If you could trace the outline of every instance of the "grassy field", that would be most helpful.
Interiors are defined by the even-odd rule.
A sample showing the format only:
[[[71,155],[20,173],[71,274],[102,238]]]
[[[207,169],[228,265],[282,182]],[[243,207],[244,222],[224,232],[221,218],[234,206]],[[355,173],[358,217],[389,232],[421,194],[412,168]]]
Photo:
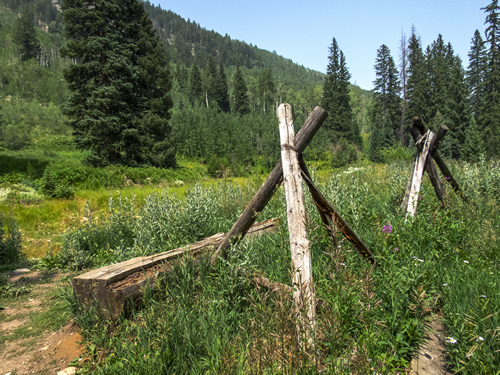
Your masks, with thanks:
[[[258,220],[276,216],[282,225],[279,234],[244,243],[214,270],[205,261],[195,264],[189,256],[180,259],[172,273],[115,324],[104,319],[96,311],[84,312],[70,294],[66,294],[67,307],[80,327],[90,358],[81,373],[174,373],[178,374],[215,373],[329,373],[333,374],[404,373],[423,339],[426,325],[433,316],[441,317],[445,326],[447,358],[451,371],[466,374],[495,374],[499,367],[500,291],[498,287],[500,171],[496,163],[483,161],[477,164],[452,164],[452,173],[471,200],[467,205],[448,188],[444,208],[439,203],[428,180],[424,180],[416,217],[407,222],[399,207],[409,174],[409,164],[371,165],[314,174],[321,190],[377,257],[379,267],[372,269],[340,235],[340,247],[333,249],[307,193],[308,226],[313,256],[313,273],[317,294],[324,302],[318,310],[317,349],[313,355],[295,350],[296,335],[290,300],[256,287],[236,272],[239,267],[261,272],[272,280],[290,284],[290,257],[283,188],[279,189]],[[46,208],[46,216],[34,214],[30,223],[29,207],[6,203],[25,234],[42,239],[49,237],[60,246],[60,251],[37,262],[37,267],[73,270],[100,266],[181,246],[218,232],[227,231],[261,184],[261,176],[247,179],[205,180],[198,184],[188,182],[181,186],[140,185],[117,189],[76,190],[73,199],[46,199],[37,205]]]

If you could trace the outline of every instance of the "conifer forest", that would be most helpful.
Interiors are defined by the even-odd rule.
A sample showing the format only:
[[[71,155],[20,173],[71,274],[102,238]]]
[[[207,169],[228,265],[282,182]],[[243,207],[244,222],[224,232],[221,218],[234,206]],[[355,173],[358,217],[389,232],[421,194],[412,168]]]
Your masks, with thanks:
[[[0,0],[0,354],[0,373],[54,373],[73,366],[79,374],[387,374],[424,373],[421,366],[440,366],[441,374],[500,374],[500,5],[498,0],[484,0],[477,6],[484,14],[484,27],[471,34],[468,58],[463,61],[442,34],[425,47],[414,25],[409,34],[401,33],[398,51],[391,51],[382,39],[372,66],[375,74],[372,91],[353,84],[348,59],[335,35],[324,49],[328,62],[324,73],[304,67],[287,58],[206,28],[192,20],[143,0]],[[307,231],[310,243],[317,314],[313,333],[306,348],[295,325],[290,246],[284,186],[276,185],[266,206],[252,215],[259,222],[273,218],[273,232],[238,239],[216,264],[207,252],[184,251],[150,275],[144,270],[140,291],[113,317],[95,301],[86,305],[73,290],[74,280],[90,271],[182,248],[220,233],[229,233],[282,156],[277,114],[282,103],[290,103],[296,133],[305,128],[317,105],[329,114],[298,158],[309,166],[305,179],[316,186],[370,252],[373,262],[366,262],[338,219],[327,229],[319,203],[304,186]],[[430,149],[415,205],[417,214],[409,218],[404,207],[422,149],[412,134],[417,115],[422,126],[441,136],[438,149]],[[72,358],[57,357],[57,349],[46,350],[50,335],[63,335],[69,324],[81,342]],[[442,354],[423,355],[432,335]],[[436,164],[446,163],[446,171],[436,177],[431,173]],[[41,301],[38,308],[26,308],[33,301]],[[440,195],[435,179],[443,179]]]

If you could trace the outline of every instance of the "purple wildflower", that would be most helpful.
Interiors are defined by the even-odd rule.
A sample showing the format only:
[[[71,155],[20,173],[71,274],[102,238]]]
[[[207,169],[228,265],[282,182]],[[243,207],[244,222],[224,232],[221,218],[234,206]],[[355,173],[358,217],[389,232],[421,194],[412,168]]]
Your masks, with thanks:
[[[386,230],[388,234],[391,233],[392,229],[392,228],[390,224],[387,225],[383,227],[383,231],[385,234]]]

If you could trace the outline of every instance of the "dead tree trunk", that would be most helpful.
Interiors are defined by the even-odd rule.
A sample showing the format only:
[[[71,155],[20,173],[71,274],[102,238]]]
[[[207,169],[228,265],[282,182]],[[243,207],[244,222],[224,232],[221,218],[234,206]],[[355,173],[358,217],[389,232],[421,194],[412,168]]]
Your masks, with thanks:
[[[281,104],[278,110],[281,147],[281,156],[283,168],[283,175],[287,208],[287,217],[292,265],[293,298],[296,310],[295,314],[298,321],[297,330],[297,337],[300,346],[304,347],[300,333],[304,332],[304,338],[308,348],[314,346],[314,331],[316,323],[316,314],[314,298],[314,285],[312,275],[312,261],[307,234],[306,217],[301,174],[297,153],[294,147],[294,131],[291,108],[290,104]]]
[[[281,160],[279,160],[275,167],[257,193],[252,199],[231,229],[226,238],[213,255],[211,261],[212,265],[216,263],[219,257],[225,258],[228,250],[232,244],[239,242],[245,235],[256,219],[258,215],[265,207],[282,181],[283,175]],[[317,106],[310,115],[297,135],[295,139],[295,148],[298,153],[302,153],[327,117],[327,112]]]

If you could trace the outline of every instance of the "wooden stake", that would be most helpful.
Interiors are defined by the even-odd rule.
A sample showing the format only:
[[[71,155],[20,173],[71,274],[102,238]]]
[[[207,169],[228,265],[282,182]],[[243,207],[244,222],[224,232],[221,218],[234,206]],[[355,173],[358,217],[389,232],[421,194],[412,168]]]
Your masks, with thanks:
[[[430,144],[434,135],[431,131],[428,131],[424,137],[420,139],[417,143],[421,142],[425,142],[422,151],[416,158],[414,172],[412,178],[412,184],[408,202],[407,215],[414,216],[416,211],[418,200],[418,196],[420,191],[422,179],[427,157],[429,150]]]
[[[297,337],[302,347],[301,333],[304,332],[305,340],[310,348],[314,345],[314,332],[316,324],[316,315],[313,278],[312,277],[312,262],[306,224],[306,215],[303,192],[301,172],[299,165],[297,153],[294,147],[294,129],[290,104],[281,104],[278,110],[281,147],[281,156],[283,168],[283,175],[287,208],[287,216],[292,264],[293,297],[296,310],[296,317],[299,323],[297,327]]]
[[[283,171],[280,159],[275,167],[263,184],[257,193],[252,199],[232,227],[226,238],[213,255],[211,260],[212,266],[216,263],[219,257],[225,258],[228,250],[232,244],[238,243],[245,235],[256,219],[258,215],[264,208],[271,198],[281,183],[283,178]],[[316,107],[310,115],[300,130],[295,138],[295,148],[298,153],[302,153],[318,130],[328,115],[322,108]]]

